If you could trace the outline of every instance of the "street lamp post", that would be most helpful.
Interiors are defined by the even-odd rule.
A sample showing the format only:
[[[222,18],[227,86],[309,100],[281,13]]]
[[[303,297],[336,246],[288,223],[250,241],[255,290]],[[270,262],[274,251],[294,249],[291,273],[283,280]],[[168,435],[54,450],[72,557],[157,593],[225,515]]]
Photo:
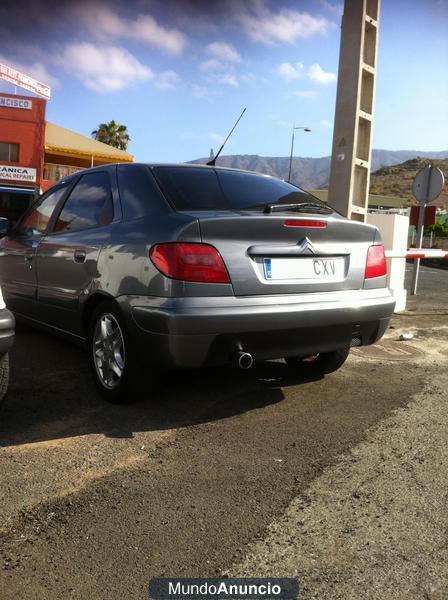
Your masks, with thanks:
[[[298,126],[296,127],[293,123],[292,133],[291,148],[289,164],[288,182],[291,182],[292,160],[293,156],[294,140],[294,134],[295,130],[303,130],[306,132],[311,132],[311,129],[307,127]]]

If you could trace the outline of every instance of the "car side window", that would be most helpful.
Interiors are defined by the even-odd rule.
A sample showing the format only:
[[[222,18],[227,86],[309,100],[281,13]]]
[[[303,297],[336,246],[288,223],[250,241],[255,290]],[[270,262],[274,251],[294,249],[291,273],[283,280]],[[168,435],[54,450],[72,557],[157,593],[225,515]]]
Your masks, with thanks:
[[[82,176],[68,197],[54,226],[54,232],[76,231],[108,225],[112,221],[114,215],[112,194],[108,172],[93,172]]]
[[[170,210],[169,206],[158,188],[153,176],[150,171],[150,167],[132,164],[118,165],[117,171],[118,179],[118,186],[125,219],[129,220],[149,215],[164,214]]]
[[[16,234],[21,235],[35,236],[42,235],[45,233],[52,214],[66,190],[68,186],[66,185],[60,187],[53,191],[50,191],[42,197],[30,211],[24,217],[19,223],[15,230]]]

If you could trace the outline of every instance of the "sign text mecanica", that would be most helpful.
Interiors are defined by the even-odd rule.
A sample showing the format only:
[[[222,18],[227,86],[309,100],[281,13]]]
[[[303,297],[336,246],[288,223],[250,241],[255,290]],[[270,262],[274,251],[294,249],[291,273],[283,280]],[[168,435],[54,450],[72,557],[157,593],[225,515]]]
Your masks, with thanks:
[[[11,180],[25,182],[36,182],[36,169],[28,167],[5,165],[0,165],[0,179],[7,180]]]

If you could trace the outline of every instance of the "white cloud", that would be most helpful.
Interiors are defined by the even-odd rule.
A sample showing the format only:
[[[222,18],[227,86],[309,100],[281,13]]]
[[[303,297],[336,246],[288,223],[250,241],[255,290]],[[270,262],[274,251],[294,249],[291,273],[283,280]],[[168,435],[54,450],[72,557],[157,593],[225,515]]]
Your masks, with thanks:
[[[75,43],[66,46],[61,59],[61,64],[63,64],[80,79],[87,88],[100,92],[112,92],[121,90],[132,84],[152,79],[154,75],[150,68],[143,65],[128,51],[119,47],[107,45],[96,45],[89,43]]]
[[[252,72],[248,72],[239,76],[239,81],[247,84],[254,85],[261,85],[261,84],[265,85],[269,83],[269,80],[262,76],[256,74]]]
[[[339,16],[343,14],[343,3],[333,3],[328,0],[320,0],[320,4],[326,9],[332,13],[337,15]]]
[[[164,90],[172,90],[176,88],[181,81],[179,75],[175,71],[169,70],[156,76],[154,80],[154,85],[159,89]]]
[[[199,84],[192,84],[191,89],[192,93],[195,98],[201,99],[208,98],[212,95],[209,89],[203,86],[197,85]]]
[[[12,60],[4,55],[0,55],[0,62],[1,62],[21,72],[34,78],[40,82],[55,87],[60,87],[59,80],[48,71],[45,65],[41,61],[25,64]]]
[[[202,62],[199,67],[203,72],[207,73],[207,82],[215,83],[237,87],[239,84],[238,79],[230,65],[226,65],[214,59]]]
[[[325,72],[320,65],[316,63],[311,65],[307,71],[305,72],[303,63],[299,62],[294,65],[288,62],[284,62],[279,65],[276,70],[276,73],[286,81],[291,82],[301,78],[305,76],[314,82],[323,85],[330,84],[336,81],[337,77],[335,73],[329,72]]]
[[[327,129],[333,129],[333,123],[327,120],[322,120],[320,123],[321,126]]]
[[[217,97],[222,96],[223,92],[214,85],[200,85],[195,83],[190,85],[190,89],[193,96],[198,99],[203,100],[211,101],[212,99]]]
[[[309,68],[308,73],[309,78],[316,83],[324,85],[334,83],[337,79],[336,74],[331,72],[325,72],[319,64],[315,63]]]
[[[221,62],[215,59],[208,59],[210,60],[203,61],[199,66],[202,71],[207,72],[221,70],[225,68],[226,68]]]
[[[212,42],[207,47],[207,53],[220,61],[232,63],[239,63],[243,61],[240,55],[233,45],[223,42]]]
[[[207,46],[206,51],[212,58],[203,61],[199,66],[200,70],[207,74],[209,82],[223,85],[227,85],[231,87],[238,87],[239,83],[235,71],[235,64],[242,61],[241,56],[232,45],[222,42],[213,42]]]
[[[168,54],[177,55],[181,54],[187,43],[187,37],[178,29],[162,27],[150,14],[140,14],[134,19],[120,17],[104,2],[89,2],[74,5],[71,10],[75,17],[82,21],[91,34],[105,42],[109,42],[115,39],[127,39],[144,43],[151,45]]]
[[[284,62],[278,66],[276,71],[278,75],[284,79],[289,82],[298,79],[303,76],[304,65],[300,62],[296,63],[296,66],[294,66],[288,62]]]
[[[252,41],[268,44],[285,43],[293,43],[300,39],[305,39],[317,34],[324,34],[334,25],[330,21],[323,17],[317,16],[316,17],[306,13],[284,8],[276,13],[272,12],[265,6],[263,2],[257,2],[253,4],[254,10],[244,10],[239,14],[238,19],[240,23]]]
[[[313,98],[317,96],[317,92],[313,90],[299,90],[298,91],[294,91],[291,95],[296,97],[307,98]]]
[[[215,74],[213,77],[214,81],[218,83],[223,85],[227,85],[231,87],[238,87],[239,83],[237,77],[232,73],[224,73],[220,74]]]
[[[139,15],[130,28],[133,30],[131,35],[127,35],[131,39],[137,39],[157,47],[161,50],[171,54],[177,55],[181,54],[187,42],[185,35],[178,30],[165,28],[159,25],[151,15]]]
[[[201,63],[199,66],[200,70],[207,74],[206,80],[211,83],[215,83],[232,87],[239,87],[239,80],[243,81],[246,83],[250,83],[254,81],[256,77],[253,73],[248,73],[239,77],[235,72],[232,65],[226,65],[215,59],[211,59]]]

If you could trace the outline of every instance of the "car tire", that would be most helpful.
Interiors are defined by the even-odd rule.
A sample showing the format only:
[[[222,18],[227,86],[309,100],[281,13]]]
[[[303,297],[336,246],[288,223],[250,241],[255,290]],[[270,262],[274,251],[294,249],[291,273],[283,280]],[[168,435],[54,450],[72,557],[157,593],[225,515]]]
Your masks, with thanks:
[[[4,354],[0,359],[0,407],[7,393],[9,382],[9,354]]]
[[[105,301],[98,306],[93,313],[90,322],[88,341],[89,359],[96,387],[105,400],[114,404],[124,404],[133,402],[136,397],[139,369],[139,362],[127,331],[124,319],[118,307],[113,302]]]
[[[348,357],[350,352],[350,347],[346,347],[331,352],[321,353],[311,357],[291,357],[285,358],[287,365],[294,370],[304,376],[313,377],[322,376],[333,372],[339,369],[344,364]]]

